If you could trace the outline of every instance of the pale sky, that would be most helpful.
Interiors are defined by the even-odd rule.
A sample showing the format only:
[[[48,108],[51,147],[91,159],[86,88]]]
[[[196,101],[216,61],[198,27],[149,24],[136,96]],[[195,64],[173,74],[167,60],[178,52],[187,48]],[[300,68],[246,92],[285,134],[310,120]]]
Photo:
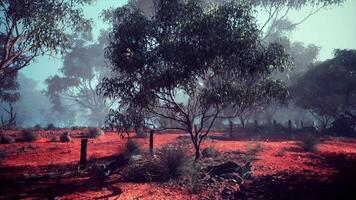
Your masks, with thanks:
[[[319,58],[317,59],[321,61],[332,57],[332,54],[335,48],[344,49],[356,49],[356,0],[348,0],[344,5],[337,7],[336,6],[321,10],[302,24],[298,26],[297,30],[290,35],[292,41],[300,41],[306,44],[314,44],[321,47]],[[39,82],[38,89],[43,89],[44,85],[44,80],[50,76],[55,74],[61,66],[61,62],[60,57],[41,57],[29,66],[22,70],[22,71],[26,76]],[[91,18],[95,21],[94,30],[98,33],[100,29],[102,29],[108,26],[101,21],[100,16],[101,11],[106,8],[119,6],[125,4],[128,0],[97,0],[96,4],[85,7],[85,12],[86,16]],[[291,14],[289,18],[293,21],[298,21],[307,15],[309,10],[307,8]]]

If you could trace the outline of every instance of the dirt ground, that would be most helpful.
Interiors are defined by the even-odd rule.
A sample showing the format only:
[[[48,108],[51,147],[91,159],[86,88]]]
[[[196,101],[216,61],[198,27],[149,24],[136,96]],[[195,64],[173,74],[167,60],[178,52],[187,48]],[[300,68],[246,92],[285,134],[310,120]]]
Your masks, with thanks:
[[[162,199],[204,199],[201,194],[190,194],[188,190],[181,186],[169,182],[165,183],[132,183],[123,181],[116,173],[111,173],[110,177],[104,181],[100,179],[99,171],[78,171],[78,165],[80,154],[80,131],[72,131],[73,140],[69,143],[51,142],[50,138],[53,134],[59,136],[64,130],[52,132],[41,131],[35,132],[42,138],[34,142],[24,142],[0,145],[0,150],[5,157],[0,160],[0,199],[133,199],[151,200]],[[223,153],[245,153],[253,149],[258,149],[257,153],[252,162],[253,178],[240,186],[244,194],[240,199],[356,199],[356,140],[343,138],[323,137],[318,145],[316,152],[307,152],[302,149],[298,141],[280,137],[252,139],[248,137],[231,140],[222,137],[220,133],[214,133],[212,137],[204,141],[202,149],[210,146]],[[88,141],[88,157],[91,163],[100,163],[108,160],[112,160],[123,151],[127,138],[121,138],[117,133],[107,132],[102,136]],[[154,147],[158,149],[168,144],[176,143],[182,140],[187,140],[186,134],[178,133],[160,133],[154,135]],[[144,149],[148,150],[149,138],[134,138]],[[190,144],[186,141],[185,147],[188,152],[192,153]],[[16,136],[18,132],[8,132],[7,134]],[[226,160],[235,158],[227,156]],[[217,195],[215,199],[221,199]]]

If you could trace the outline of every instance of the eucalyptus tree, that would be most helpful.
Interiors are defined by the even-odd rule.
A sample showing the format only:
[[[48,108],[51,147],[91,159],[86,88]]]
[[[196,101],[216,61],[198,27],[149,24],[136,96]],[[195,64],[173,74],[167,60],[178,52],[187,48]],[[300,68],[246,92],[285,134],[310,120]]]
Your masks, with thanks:
[[[75,37],[72,41],[72,46],[68,52],[63,55],[63,65],[60,69],[59,73],[46,79],[46,88],[45,93],[50,99],[54,110],[61,110],[69,104],[75,105],[84,111],[86,117],[90,123],[100,127],[104,125],[104,121],[106,114],[108,114],[111,102],[104,99],[103,95],[98,95],[96,91],[96,86],[102,78],[109,75],[106,68],[105,69],[104,49],[107,44],[107,32],[103,31],[97,41],[92,41],[87,38]]]
[[[251,4],[231,2],[221,5],[203,6],[200,1],[188,0],[159,0],[155,6],[155,16],[147,17],[137,7],[128,5],[118,8],[114,14],[112,31],[110,35],[110,43],[106,50],[106,56],[110,60],[112,77],[103,79],[99,86],[99,91],[106,97],[116,100],[120,106],[119,111],[134,108],[142,114],[145,123],[156,128],[181,130],[189,134],[195,149],[195,159],[200,157],[200,144],[209,133],[215,121],[226,107],[241,105],[243,101],[246,88],[256,89],[255,92],[248,92],[248,100],[256,102],[264,97],[274,97],[285,96],[286,91],[283,83],[274,79],[270,76],[274,71],[283,70],[289,65],[289,58],[280,45],[274,43],[267,46],[261,41],[261,36],[252,13]],[[161,119],[167,119],[175,121],[168,126]]]
[[[336,50],[334,58],[327,60],[316,65],[308,71],[292,86],[293,98],[296,104],[296,105],[308,110],[321,124],[323,129],[327,128],[333,120],[342,114],[356,114],[356,50]]]
[[[80,31],[90,29],[90,21],[84,18],[82,11],[82,6],[93,0],[0,0],[0,7],[0,80],[2,81],[6,76],[15,72],[27,66],[36,57],[49,53],[56,53],[63,52],[67,47],[68,35],[70,31]]]

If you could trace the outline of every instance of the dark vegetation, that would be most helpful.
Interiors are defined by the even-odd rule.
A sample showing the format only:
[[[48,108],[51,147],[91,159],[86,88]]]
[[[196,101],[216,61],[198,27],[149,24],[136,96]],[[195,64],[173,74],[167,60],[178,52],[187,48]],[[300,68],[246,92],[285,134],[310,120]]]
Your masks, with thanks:
[[[0,2],[0,23],[6,27],[0,30],[0,87],[1,125],[0,144],[10,144],[16,142],[35,142],[44,131],[49,132],[51,142],[71,142],[76,135],[66,130],[58,139],[53,131],[59,129],[56,123],[31,125],[31,129],[24,129],[18,134],[5,134],[5,130],[16,130],[18,126],[19,90],[18,71],[27,66],[37,57],[50,53],[61,54],[63,65],[56,75],[47,78],[44,93],[52,105],[51,110],[68,128],[78,115],[70,109],[76,106],[90,125],[118,132],[124,140],[124,133],[135,132],[138,140],[147,138],[149,131],[177,130],[188,134],[189,145],[185,140],[148,153],[134,140],[128,139],[122,153],[108,158],[91,158],[86,169],[80,170],[75,165],[57,166],[47,166],[43,175],[4,177],[0,173],[0,191],[8,194],[15,188],[25,188],[20,194],[28,192],[30,197],[57,199],[57,195],[73,193],[84,185],[87,190],[94,188],[112,190],[113,196],[118,195],[123,191],[112,187],[108,177],[114,173],[120,175],[117,181],[170,183],[181,186],[193,194],[208,189],[213,200],[217,194],[223,199],[270,199],[335,198],[346,197],[353,189],[355,161],[341,155],[330,155],[331,161],[320,157],[321,164],[340,170],[331,182],[319,182],[285,172],[271,176],[253,177],[251,166],[264,147],[259,141],[285,140],[297,140],[302,150],[308,152],[307,156],[317,156],[320,139],[326,135],[356,137],[356,50],[336,49],[333,58],[322,62],[317,62],[319,47],[290,41],[287,35],[298,25],[322,8],[344,2],[343,0],[320,1],[213,1],[217,4],[210,4],[206,1],[161,0],[153,1],[136,0],[116,9],[104,11],[103,16],[110,25],[110,31],[102,31],[98,39],[93,41],[91,30],[91,21],[84,18],[82,6],[90,4],[91,0],[50,0],[19,1],[5,0]],[[253,140],[244,152],[220,152],[209,146],[202,150],[202,144],[206,138],[213,140]],[[93,140],[105,134],[102,129],[73,126],[71,130],[79,132],[79,138]],[[286,17],[290,10],[297,10],[307,6],[312,7],[311,13],[300,22],[290,22]],[[260,26],[256,23],[255,8],[268,9],[268,20]],[[46,185],[48,191],[32,190],[25,187],[35,183]],[[1,171],[20,171],[24,169],[2,166]],[[283,158],[288,149],[282,149],[275,154]],[[211,136],[213,131],[222,131],[227,135]],[[0,150],[0,163],[8,156]],[[85,183],[77,184],[75,179],[85,177]],[[296,116],[289,117],[290,110],[297,110]],[[287,110],[287,117],[277,115]],[[22,198],[16,194],[9,194],[16,199]],[[21,148],[36,148],[31,145]],[[281,15],[282,10],[287,12]]]

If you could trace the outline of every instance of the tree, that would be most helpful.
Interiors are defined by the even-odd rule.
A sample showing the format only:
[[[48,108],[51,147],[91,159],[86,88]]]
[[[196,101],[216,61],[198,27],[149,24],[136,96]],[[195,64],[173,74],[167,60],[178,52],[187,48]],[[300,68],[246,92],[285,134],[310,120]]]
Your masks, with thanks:
[[[276,34],[280,35],[284,33],[293,31],[296,27],[304,22],[312,16],[321,10],[330,6],[335,5],[339,5],[346,1],[344,0],[250,0],[251,4],[258,10],[257,14],[262,15],[264,19],[261,21],[261,25],[260,29],[264,34],[263,38],[270,41],[271,36],[273,38]],[[130,0],[129,2],[134,5],[138,7],[146,16],[152,17],[155,13],[155,9],[154,5],[158,0]],[[302,18],[298,20],[293,22],[288,19],[289,14],[293,11],[302,9],[308,8],[309,12]],[[211,5],[211,3],[218,4],[222,4],[233,1],[242,3],[246,1],[238,0],[202,0],[205,6]]]
[[[182,130],[189,133],[195,149],[195,159],[200,157],[200,144],[209,133],[215,121],[224,109],[234,105],[239,105],[242,93],[246,87],[257,88],[264,88],[262,93],[247,93],[254,95],[263,96],[267,94],[278,93],[285,88],[282,83],[271,78],[271,74],[275,71],[285,69],[289,64],[289,60],[282,47],[277,44],[264,45],[261,41],[260,34],[252,14],[251,5],[246,3],[240,4],[233,2],[220,5],[203,6],[199,1],[165,0],[159,0],[155,6],[155,15],[151,18],[147,17],[136,7],[128,5],[117,9],[114,14],[113,23],[113,29],[110,35],[110,43],[106,50],[106,56],[111,62],[112,77],[103,79],[99,86],[99,91],[106,97],[116,100],[120,106],[118,111],[124,111],[132,107],[143,115],[145,123],[155,128]],[[175,121],[175,126],[168,126],[161,122],[161,118]],[[258,99],[252,96],[251,101]]]
[[[18,87],[17,76],[17,72],[10,74],[3,79],[0,83],[0,105],[2,105],[2,108],[4,112],[0,112],[1,114],[1,127],[4,128],[12,128],[16,126],[16,113],[13,105],[19,98]],[[3,104],[7,104],[6,106]]]
[[[292,88],[294,102],[301,107],[308,110],[314,117],[318,119],[321,124],[323,129],[327,128],[333,120],[337,118],[340,114],[353,113],[356,109],[356,90],[355,86],[356,82],[356,50],[336,50],[334,58],[317,64],[301,77]]]
[[[108,114],[111,103],[105,100],[102,95],[98,95],[96,91],[96,86],[99,80],[101,80],[104,76],[108,75],[106,72],[104,56],[104,48],[107,43],[107,33],[103,31],[101,36],[96,43],[94,42],[79,38],[73,40],[73,46],[69,52],[64,55],[63,60],[63,67],[60,69],[61,73],[46,79],[46,83],[47,87],[45,93],[50,99],[53,105],[54,110],[62,110],[64,105],[62,101],[73,103],[83,109],[87,116],[89,122],[101,127],[104,123],[105,114]]]
[[[68,34],[70,30],[75,31],[86,30],[90,28],[90,21],[85,19],[80,6],[90,2],[92,0],[2,0],[0,3],[0,77],[1,82],[7,75],[14,73],[28,65],[35,57],[49,53],[53,53],[63,52],[67,47],[68,43]]]

